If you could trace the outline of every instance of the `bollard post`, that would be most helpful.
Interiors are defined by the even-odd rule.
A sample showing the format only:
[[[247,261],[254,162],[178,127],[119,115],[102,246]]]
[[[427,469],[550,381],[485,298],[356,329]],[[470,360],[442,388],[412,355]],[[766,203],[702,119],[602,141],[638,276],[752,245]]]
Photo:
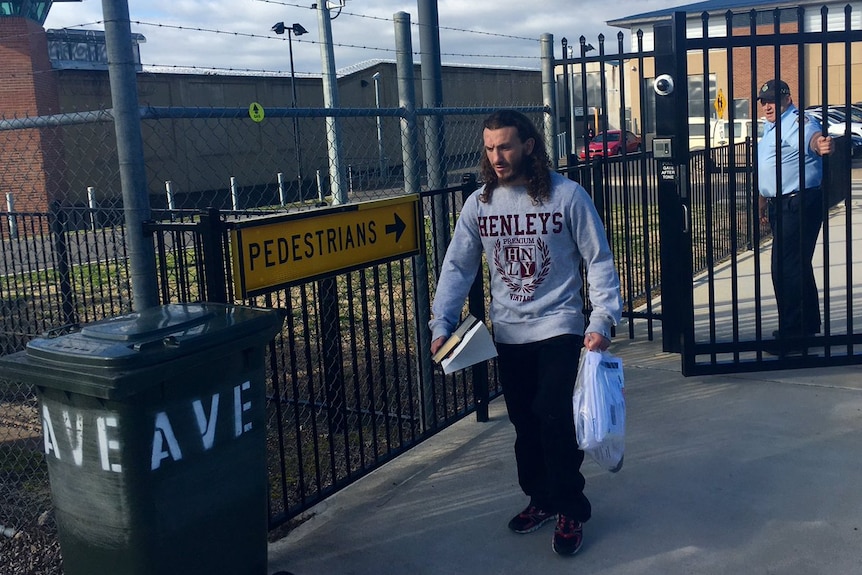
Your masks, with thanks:
[[[18,237],[17,220],[14,214],[14,197],[11,193],[7,193],[6,196],[8,218],[9,232],[10,239],[17,239]]]
[[[318,193],[318,206],[326,205],[325,202],[323,189],[322,174],[319,168],[316,172],[316,178]]]
[[[173,181],[165,181],[165,186],[167,205],[168,209],[172,212],[175,208],[174,195]]]
[[[238,191],[236,178],[232,176],[230,179],[231,203],[233,211],[238,211],[238,205],[239,201],[238,196]]]
[[[97,223],[96,214],[97,204],[95,191],[94,187],[91,186],[87,188],[88,200],[88,204],[90,212],[91,228],[94,233],[97,229]]]
[[[282,206],[286,206],[285,192],[285,188],[284,175],[281,171],[277,175],[278,189],[280,205]]]

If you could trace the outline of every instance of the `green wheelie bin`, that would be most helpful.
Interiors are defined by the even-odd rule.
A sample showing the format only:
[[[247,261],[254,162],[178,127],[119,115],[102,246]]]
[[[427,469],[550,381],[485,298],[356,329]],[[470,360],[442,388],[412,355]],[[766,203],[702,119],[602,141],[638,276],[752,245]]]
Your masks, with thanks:
[[[54,337],[32,339],[26,350],[0,358],[0,377],[32,384],[37,391],[52,496],[66,575],[187,575],[198,574],[265,575],[267,566],[267,504],[265,346],[281,328],[284,317],[280,311],[219,304],[203,303],[165,305],[92,323]]]

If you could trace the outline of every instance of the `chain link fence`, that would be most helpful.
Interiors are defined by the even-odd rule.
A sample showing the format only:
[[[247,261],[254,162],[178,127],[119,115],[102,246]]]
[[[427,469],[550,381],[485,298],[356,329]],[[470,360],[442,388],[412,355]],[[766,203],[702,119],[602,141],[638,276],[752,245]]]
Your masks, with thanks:
[[[269,109],[261,122],[250,120],[248,108],[142,108],[142,138],[150,205],[155,209],[201,209],[212,207],[224,210],[310,208],[324,201],[330,203],[373,199],[405,192],[405,140],[409,123],[416,131],[410,154],[422,186],[428,188],[428,173],[444,173],[444,180],[431,182],[438,188],[457,183],[464,172],[476,169],[481,148],[481,119],[495,107],[420,111],[411,118],[403,109]],[[46,199],[92,210],[119,210],[123,205],[112,112],[108,109],[64,114],[41,118],[0,119],[0,143],[20,159],[0,171],[0,187],[5,193],[7,211],[47,211]],[[442,146],[440,165],[429,166],[425,161],[429,147]],[[441,123],[425,121],[441,113]],[[533,107],[534,118],[540,118],[541,107]],[[341,169],[333,174],[329,167],[335,163]],[[105,217],[94,211],[91,217]],[[426,125],[437,131],[429,134]]]
[[[228,218],[311,209],[333,203],[340,186],[341,201],[356,202],[403,194],[412,175],[424,191],[435,180],[447,186],[476,171],[481,151],[481,121],[493,108],[451,108],[407,114],[404,109],[266,109],[263,122],[252,121],[247,108],[142,108],[143,152],[153,220],[191,222],[202,209],[216,208]],[[298,286],[274,296],[241,303],[287,307],[296,321],[271,356],[270,422],[271,514],[281,523],[417,442],[428,429],[438,430],[469,412],[473,399],[469,377],[445,378],[428,387],[429,397],[419,397],[407,358],[417,353],[412,294],[413,267],[402,262],[353,273],[335,282],[334,300],[346,306],[338,319],[346,353],[344,379],[349,384],[336,412],[319,407],[331,403],[332,385],[324,379],[326,350],[318,346],[334,345],[321,326],[322,317],[307,313],[320,295],[317,285]],[[0,354],[22,351],[30,339],[72,324],[83,324],[132,311],[127,241],[112,111],[104,109],[37,117],[0,119],[0,141],[13,160],[0,166],[0,184],[5,193],[6,209],[0,213]],[[61,573],[35,389],[15,382],[1,381],[0,392],[0,551],[15,573]],[[193,300],[200,295],[200,255],[182,232],[162,248],[160,282],[162,303]],[[429,166],[425,161],[427,146],[441,145],[441,166]],[[542,127],[542,106],[523,109]],[[429,261],[439,261],[435,241],[428,239]],[[342,167],[335,184],[328,167],[335,161]],[[448,205],[442,217],[451,225],[455,207]],[[378,380],[389,383],[377,391],[367,386]],[[331,122],[334,113],[339,136],[335,139]],[[425,209],[434,210],[432,198],[424,198]],[[306,438],[314,436],[314,447],[310,452]]]

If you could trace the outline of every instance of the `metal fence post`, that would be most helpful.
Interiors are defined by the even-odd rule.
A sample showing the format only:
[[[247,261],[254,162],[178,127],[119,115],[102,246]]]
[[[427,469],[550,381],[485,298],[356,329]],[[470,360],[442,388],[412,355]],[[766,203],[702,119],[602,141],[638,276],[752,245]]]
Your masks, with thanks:
[[[442,71],[439,35],[439,20],[436,0],[418,0],[423,107],[430,110],[441,107],[443,102],[442,85]],[[444,189],[447,184],[444,158],[446,145],[444,130],[444,125],[441,115],[430,113],[425,118],[425,145],[427,180],[429,189]],[[433,232],[435,239],[433,245],[443,252],[448,245],[450,236],[447,214],[449,209],[448,203],[449,197],[445,194],[438,194],[432,200],[435,226]],[[436,266],[435,273],[439,274],[443,259],[440,255],[434,258]]]
[[[472,374],[473,396],[476,409],[476,418],[478,422],[489,422],[489,377],[488,362],[484,361],[472,366],[471,370]],[[481,321],[485,321],[485,294],[483,276],[483,269],[481,265],[468,294],[468,307],[471,314]],[[462,178],[462,204],[478,189],[478,185],[475,174],[464,174]]]
[[[318,295],[321,320],[321,332],[323,364],[323,376],[325,384],[327,422],[331,432],[343,432],[347,424],[346,417],[346,402],[344,392],[344,366],[340,322],[339,318],[340,313],[337,282],[335,278],[331,277],[323,279],[318,282]]]
[[[559,131],[556,96],[556,86],[554,69],[553,34],[545,33],[540,37],[541,49],[543,102],[547,109],[544,118],[544,131],[546,146],[552,162],[552,167],[555,171],[559,166],[559,157],[562,151],[558,149],[558,141],[556,136]],[[564,47],[564,71],[565,101],[566,108],[571,109],[568,105],[569,95],[569,66],[567,54]],[[569,143],[567,138],[564,151],[568,153]],[[563,38],[564,44],[567,39]]]
[[[200,214],[201,239],[204,263],[203,267],[205,276],[204,281],[206,292],[205,296],[207,301],[217,303],[228,303],[225,268],[228,264],[225,260],[222,242],[223,228],[219,210],[215,208],[209,208]]]
[[[687,59],[679,56],[685,54],[685,13],[675,12],[673,21],[655,26],[656,96],[656,139],[669,143],[670,157],[658,158],[658,174],[661,275],[662,328],[663,352],[682,352],[687,319],[693,321],[691,249],[691,238],[689,212],[690,207],[688,166],[689,162],[687,109]]]
[[[65,232],[66,222],[66,215],[58,201],[53,201],[50,207],[49,217],[52,240],[56,261],[56,272],[59,279],[59,288],[63,321],[67,326],[78,322],[75,311],[73,290],[71,286],[68,245]]]
[[[339,108],[339,99],[335,63],[334,59],[331,20],[330,14],[327,2],[323,1],[317,4],[321,54],[323,68],[323,84],[324,106],[328,108]],[[344,190],[341,163],[341,136],[339,118],[332,116],[326,116],[326,123],[327,146],[329,157],[330,188],[332,193],[332,204],[337,205],[345,203],[350,200]]]
[[[395,28],[396,50],[396,66],[398,82],[399,106],[405,111],[401,121],[401,137],[404,185],[405,193],[418,194],[421,190],[419,170],[417,163],[418,151],[418,142],[415,107],[414,71],[412,57],[412,44],[410,32],[410,15],[404,11],[393,15]],[[422,215],[419,232],[420,252],[412,260],[414,272],[413,279],[417,341],[417,358],[416,362],[418,389],[422,408],[420,425],[423,432],[429,428],[429,424],[435,421],[435,407],[433,399],[434,370],[430,352],[430,283],[425,223],[426,221],[424,203],[421,203]]]
[[[405,194],[415,194],[421,192],[421,182],[417,161],[419,150],[417,124],[415,111],[416,105],[414,74],[414,69],[412,57],[412,41],[410,33],[410,15],[404,11],[394,14],[396,49],[396,73],[398,84],[399,105],[404,112],[401,122],[401,137],[403,172]]]
[[[134,310],[140,310],[159,305],[159,301],[155,250],[152,238],[144,233],[144,223],[150,219],[150,211],[140,114],[137,93],[136,67],[134,58],[128,5],[127,1],[102,0],[102,6],[112,101],[114,114],[120,177],[122,189],[125,223],[130,231],[127,237]]]

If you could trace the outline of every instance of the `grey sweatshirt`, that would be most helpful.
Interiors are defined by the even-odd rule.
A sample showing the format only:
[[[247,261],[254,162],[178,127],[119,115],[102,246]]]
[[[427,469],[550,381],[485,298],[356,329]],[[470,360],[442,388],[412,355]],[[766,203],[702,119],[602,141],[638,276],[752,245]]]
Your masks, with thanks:
[[[490,271],[492,300],[490,314],[496,342],[507,344],[520,344],[538,341],[565,334],[580,334],[595,332],[610,338],[610,327],[621,319],[621,302],[618,277],[600,219],[589,196],[580,185],[553,172],[551,199],[535,205],[523,186],[495,188],[490,203],[479,202],[481,189],[470,196],[464,204],[451,242],[448,246],[432,307],[433,318],[429,323],[433,339],[450,334],[456,326],[470,287],[479,268],[484,250]],[[589,324],[585,331],[580,266],[582,262],[586,265],[592,311]]]

